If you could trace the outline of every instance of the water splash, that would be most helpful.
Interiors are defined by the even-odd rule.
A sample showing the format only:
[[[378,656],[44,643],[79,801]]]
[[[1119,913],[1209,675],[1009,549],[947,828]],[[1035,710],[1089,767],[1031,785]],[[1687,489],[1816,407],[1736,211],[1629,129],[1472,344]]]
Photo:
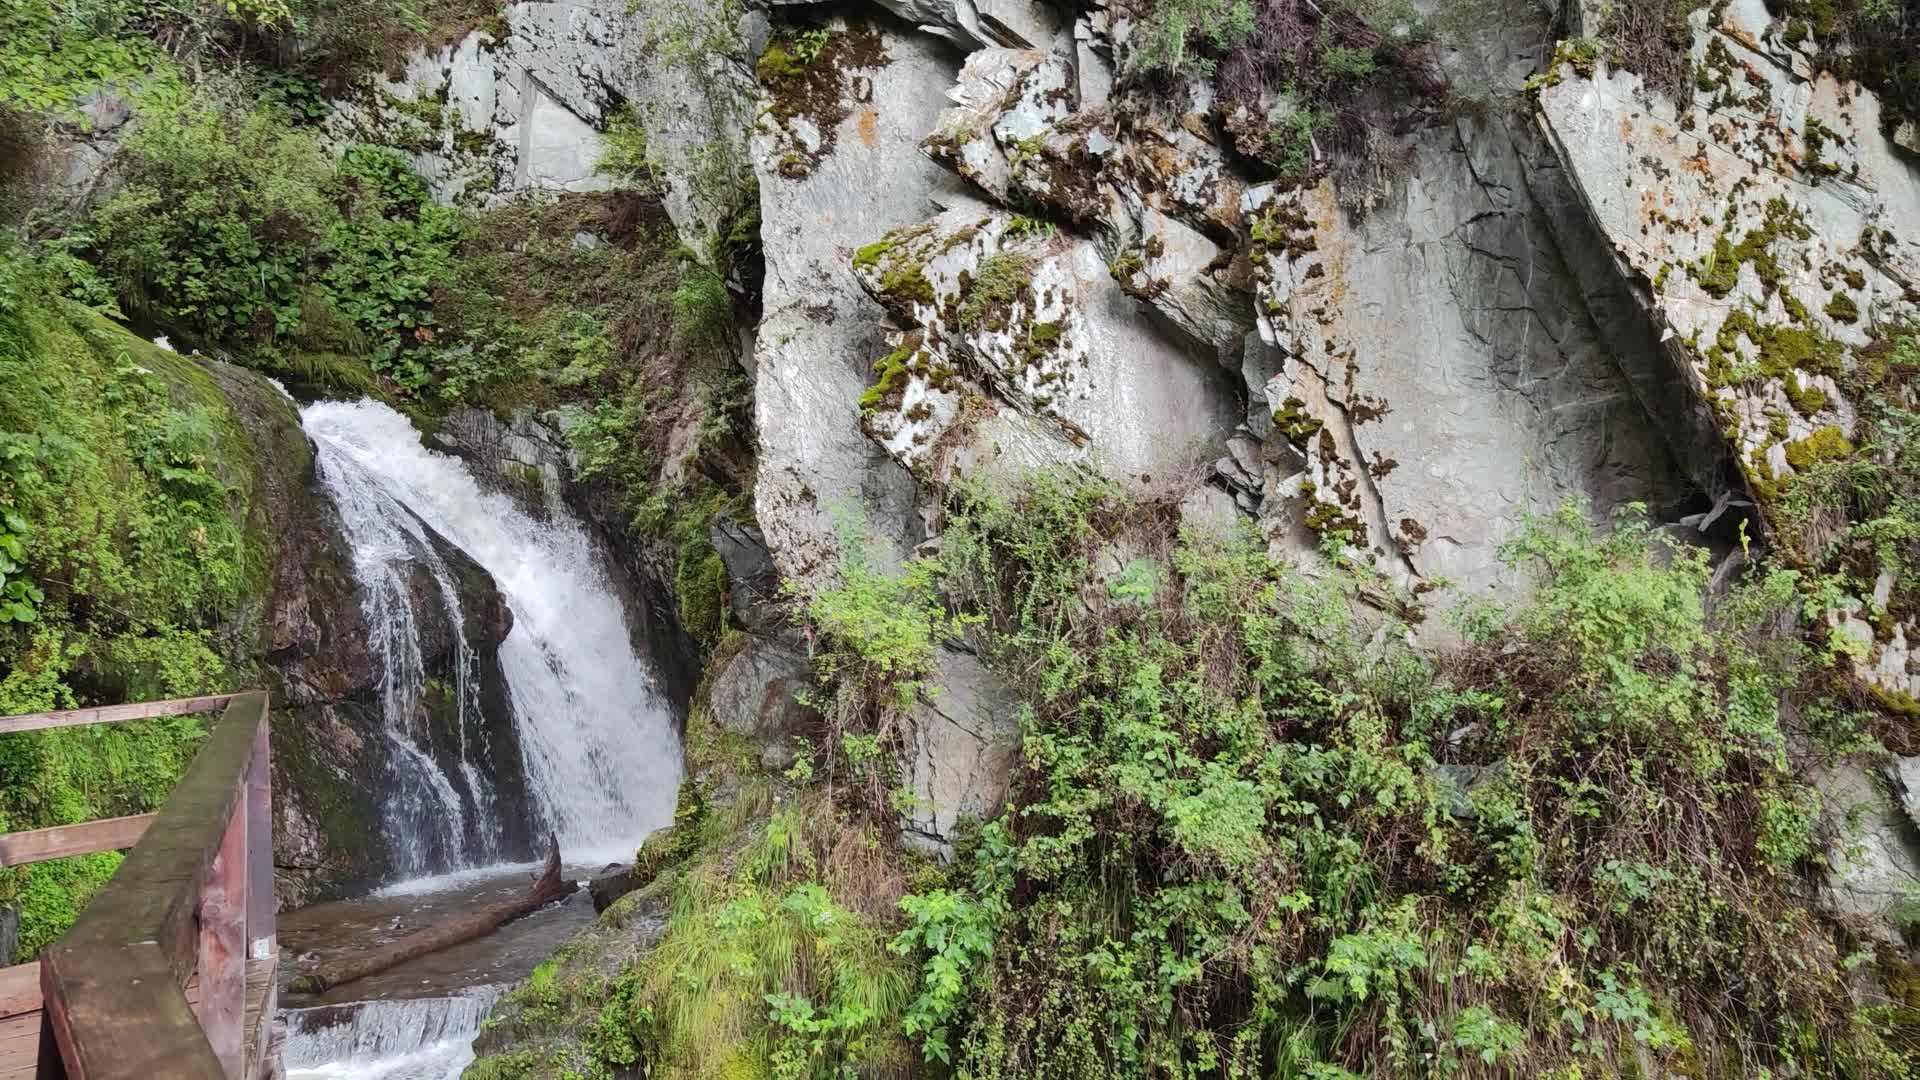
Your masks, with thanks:
[[[503,993],[503,986],[478,987],[455,996],[376,1001],[283,1011],[288,1031],[282,1059],[290,1080],[456,1080],[474,1057],[471,1045],[490,1009]]]
[[[648,832],[670,823],[681,772],[680,749],[670,714],[631,645],[622,606],[605,575],[600,557],[586,531],[560,508],[546,521],[535,520],[504,494],[484,491],[459,459],[427,450],[407,418],[383,404],[321,402],[303,410],[303,424],[320,448],[321,467],[330,485],[343,476],[342,518],[367,503],[365,516],[391,518],[382,506],[398,507],[408,522],[416,516],[489,572],[514,615],[514,628],[499,648],[539,826],[556,833],[568,862],[625,861]],[[403,616],[390,611],[383,616],[396,630],[395,653],[405,662],[405,646],[396,639]],[[356,559],[363,541],[355,534]]]

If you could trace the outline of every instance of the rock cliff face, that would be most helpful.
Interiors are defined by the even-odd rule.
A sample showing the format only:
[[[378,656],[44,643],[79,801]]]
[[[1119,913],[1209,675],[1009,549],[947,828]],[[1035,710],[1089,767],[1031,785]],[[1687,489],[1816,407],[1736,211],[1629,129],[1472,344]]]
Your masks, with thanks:
[[[559,103],[581,157],[617,101],[631,104],[653,143],[675,222],[692,249],[705,254],[747,180],[756,181],[766,280],[750,358],[759,446],[753,505],[769,561],[801,593],[829,582],[849,541],[884,567],[939,542],[941,491],[959,481],[1002,483],[1034,468],[1072,468],[1178,501],[1199,520],[1252,520],[1278,555],[1311,564],[1328,535],[1380,569],[1408,605],[1511,593],[1497,553],[1523,516],[1578,497],[1599,517],[1636,501],[1681,533],[1730,553],[1738,536],[1770,540],[1783,484],[1856,438],[1862,395],[1911,396],[1869,361],[1885,327],[1912,315],[1920,261],[1920,172],[1880,126],[1872,94],[1813,70],[1813,44],[1786,42],[1758,0],[1738,0],[1693,17],[1693,100],[1678,105],[1579,47],[1556,49],[1555,13],[1521,0],[1452,7],[1428,83],[1453,86],[1473,109],[1410,102],[1378,133],[1377,172],[1295,188],[1258,182],[1202,80],[1147,85],[1124,74],[1136,27],[1126,9],[1094,3],[1077,15],[1027,0],[897,0],[833,12],[809,40],[784,23],[802,4],[722,17],[676,0],[643,0],[624,13],[573,3],[512,4],[501,37],[474,37],[413,70],[395,98],[444,101],[463,119],[423,152],[448,198],[480,190],[455,181],[460,131],[492,132],[495,193],[592,182],[531,165],[537,99]],[[957,813],[997,807],[1017,736],[1000,679],[968,653],[950,648],[909,722],[902,772],[928,812],[906,834],[940,848]],[[1886,580],[1827,617],[1861,649],[1860,674],[1895,696],[1915,693],[1911,619],[1910,583]],[[772,620],[712,683],[747,730],[796,676],[800,652]],[[1440,619],[1419,632],[1443,643]]]

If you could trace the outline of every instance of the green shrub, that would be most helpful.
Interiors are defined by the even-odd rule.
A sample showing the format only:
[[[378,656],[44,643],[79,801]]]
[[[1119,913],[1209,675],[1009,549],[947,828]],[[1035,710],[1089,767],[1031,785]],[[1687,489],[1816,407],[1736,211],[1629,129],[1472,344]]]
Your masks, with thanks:
[[[1574,506],[1525,526],[1504,554],[1539,583],[1529,605],[1474,615],[1475,645],[1437,659],[1397,647],[1393,625],[1371,635],[1356,605],[1379,585],[1357,568],[1309,579],[1269,560],[1258,538],[1191,535],[1169,544],[1161,511],[1085,485],[1042,480],[1015,501],[964,491],[951,507],[928,592],[945,596],[977,645],[1022,691],[1024,767],[1010,809],[945,876],[902,901],[908,924],[896,944],[922,962],[919,993],[900,1020],[928,1055],[969,1076],[1449,1075],[1490,1068],[1539,1075],[1639,1067],[1645,1056],[1671,1070],[1881,1069],[1896,1051],[1893,1030],[1851,1004],[1841,932],[1817,919],[1801,896],[1798,870],[1817,849],[1805,761],[1783,735],[1777,702],[1818,664],[1799,641],[1765,633],[1801,605],[1795,573],[1760,574],[1710,611],[1705,555],[1675,548],[1631,515],[1598,532]],[[1162,554],[1160,570],[1112,578],[1102,600],[1089,600],[1090,568],[1111,542]],[[866,581],[850,593],[870,596],[867,628],[917,605]],[[1729,1006],[1722,987],[1758,979],[1770,994]],[[842,664],[841,679],[875,673]]]
[[[204,102],[141,123],[128,138],[121,158],[126,185],[95,212],[92,229],[104,272],[115,282],[124,309],[175,328],[190,339],[264,341],[299,329],[301,285],[307,274],[308,252],[322,241],[336,215],[323,196],[330,171],[325,155],[312,137],[291,131],[266,112],[235,115]]]

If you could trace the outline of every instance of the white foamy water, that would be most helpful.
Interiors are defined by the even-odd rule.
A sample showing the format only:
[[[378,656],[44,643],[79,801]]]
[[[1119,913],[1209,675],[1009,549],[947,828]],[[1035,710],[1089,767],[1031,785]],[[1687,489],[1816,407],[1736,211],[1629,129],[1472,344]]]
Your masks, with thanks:
[[[303,425],[319,447],[319,467],[345,517],[386,523],[365,531],[379,542],[410,547],[407,525],[394,519],[393,506],[404,507],[489,572],[514,615],[513,628],[499,649],[540,832],[554,831],[568,863],[627,861],[647,833],[670,823],[681,772],[680,750],[669,710],[630,643],[623,610],[587,532],[561,509],[545,522],[534,519],[504,495],[484,491],[459,459],[427,450],[407,418],[382,403],[320,402],[302,410]],[[472,851],[452,864],[472,866],[492,858],[487,851]],[[395,626],[411,617],[388,612],[382,616]],[[360,531],[346,525],[359,555]]]
[[[456,1080],[475,1056],[471,1046],[489,1010],[502,994],[501,987],[482,987],[454,996],[355,1003],[350,1005],[284,1010],[288,1034],[282,1058],[289,1080]]]

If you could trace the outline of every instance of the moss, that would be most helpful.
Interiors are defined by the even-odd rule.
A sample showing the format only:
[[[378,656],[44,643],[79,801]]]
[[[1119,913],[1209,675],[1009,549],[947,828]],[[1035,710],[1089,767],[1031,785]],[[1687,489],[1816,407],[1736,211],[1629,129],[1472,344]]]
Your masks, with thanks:
[[[980,328],[993,315],[1003,312],[1031,286],[1032,276],[1027,258],[1019,254],[1003,253],[983,259],[961,300],[957,314],[957,324],[964,329]]]
[[[1824,309],[1827,316],[1838,322],[1852,324],[1858,321],[1860,313],[1857,305],[1846,292],[1835,292]]]
[[[1310,439],[1323,429],[1324,423],[1309,413],[1303,400],[1290,396],[1272,414],[1274,425],[1288,441],[1303,448]]]
[[[870,414],[896,401],[909,376],[909,365],[918,349],[917,339],[901,346],[874,363],[873,370],[877,378],[862,394],[859,405],[862,414]]]
[[[682,548],[677,557],[674,589],[681,628],[704,648],[711,648],[718,640],[726,625],[726,569],[723,560],[702,535]]]
[[[894,246],[895,242],[889,238],[885,238],[863,246],[857,250],[852,260],[852,267],[857,270],[869,270],[876,266]]]
[[[881,291],[887,296],[901,303],[918,303],[930,305],[935,302],[935,292],[921,265],[905,261],[886,270],[881,281]]]
[[[1789,373],[1785,379],[1787,396],[1797,411],[1804,416],[1813,416],[1828,408],[1831,403],[1828,395],[1818,387],[1803,383],[1797,373]]]
[[[1778,287],[1785,274],[1773,250],[1777,240],[1805,241],[1812,235],[1800,212],[1781,198],[1775,197],[1767,202],[1761,224],[1734,243],[1724,231],[1716,237],[1712,251],[1692,267],[1693,276],[1703,289],[1716,298],[1726,297],[1737,284],[1740,266],[1750,264],[1766,292],[1772,292]]]
[[[1830,425],[1817,429],[1807,437],[1787,444],[1786,453],[1788,464],[1798,471],[1803,471],[1821,461],[1841,460],[1851,456],[1855,451],[1855,446],[1838,427]]]
[[[1820,178],[1839,176],[1842,170],[1838,164],[1825,159],[1824,152],[1829,143],[1839,142],[1839,137],[1815,116],[1808,115],[1802,134],[1806,150],[1804,166],[1816,184]]]

